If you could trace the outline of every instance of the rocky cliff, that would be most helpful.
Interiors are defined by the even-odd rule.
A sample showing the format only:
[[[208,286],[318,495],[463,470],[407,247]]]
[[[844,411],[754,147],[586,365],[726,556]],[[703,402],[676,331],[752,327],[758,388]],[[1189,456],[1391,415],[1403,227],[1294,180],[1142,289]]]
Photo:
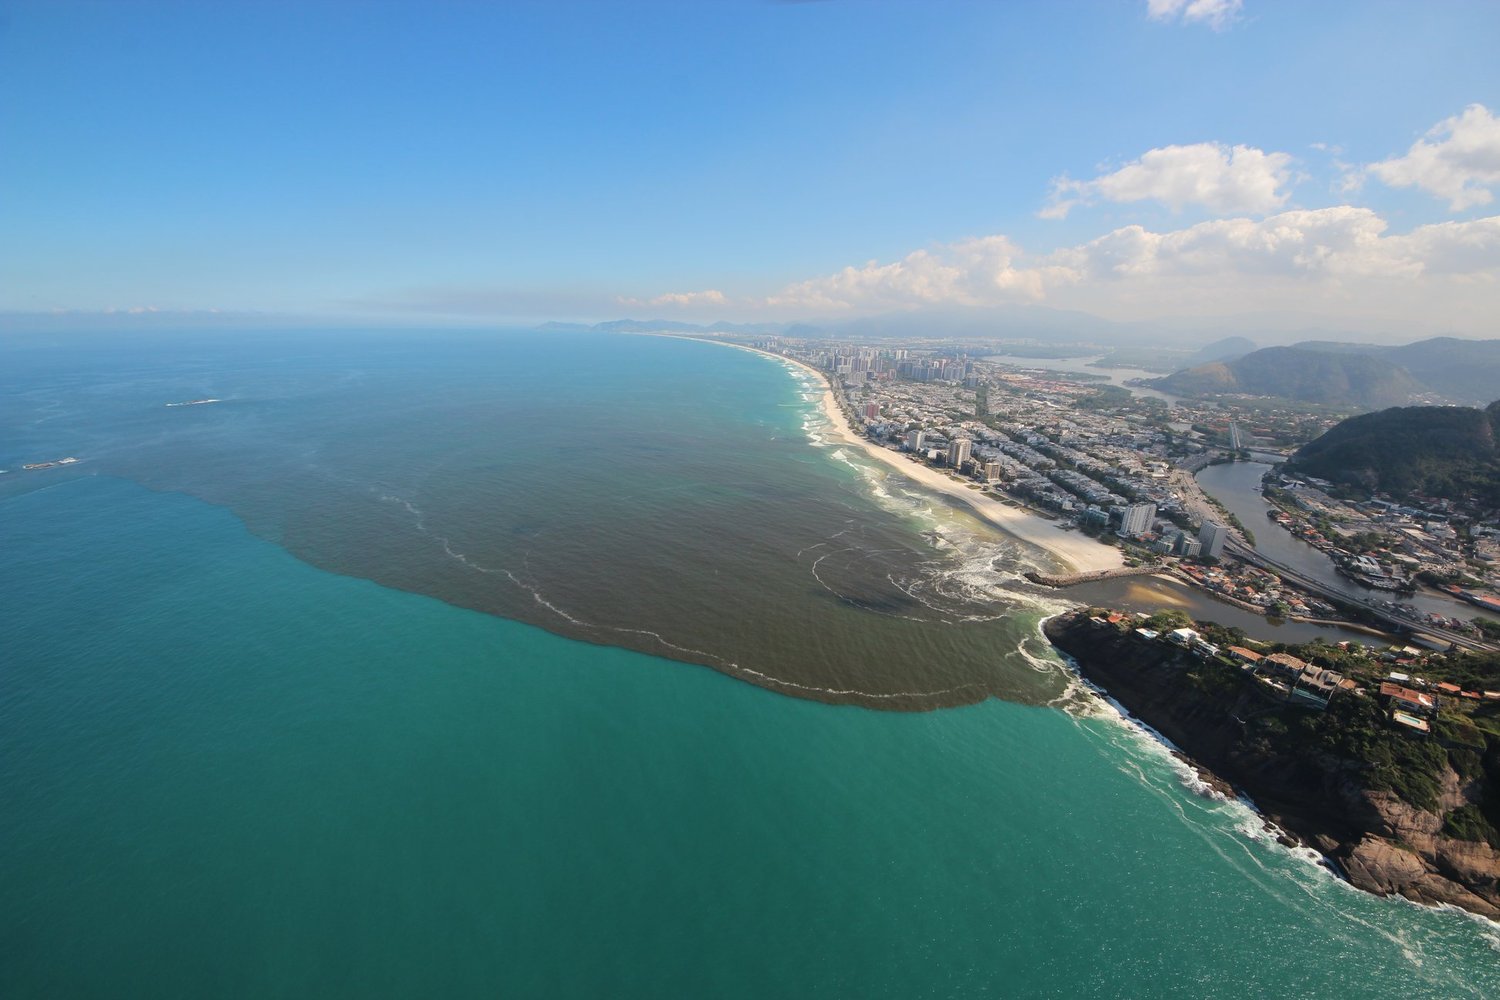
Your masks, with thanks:
[[[1358,741],[1329,739],[1328,729],[1341,725],[1339,713],[1311,714],[1291,732],[1280,721],[1289,710],[1251,676],[1093,621],[1081,611],[1049,619],[1044,629],[1051,642],[1075,660],[1081,673],[1141,720],[1175,743],[1215,786],[1229,785],[1251,797],[1269,820],[1297,840],[1333,859],[1356,887],[1381,895],[1397,894],[1424,904],[1447,903],[1500,920],[1500,852],[1488,843],[1444,835],[1446,817],[1479,801],[1483,793],[1484,774],[1462,778],[1439,752],[1433,769],[1439,791],[1421,808],[1383,785],[1369,761],[1326,749]],[[1395,739],[1418,739],[1394,733]]]

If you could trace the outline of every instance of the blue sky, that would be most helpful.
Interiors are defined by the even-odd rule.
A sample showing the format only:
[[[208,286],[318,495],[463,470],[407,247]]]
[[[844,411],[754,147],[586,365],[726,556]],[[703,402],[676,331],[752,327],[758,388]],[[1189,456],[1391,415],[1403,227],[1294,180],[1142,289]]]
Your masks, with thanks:
[[[1500,4],[1155,0],[1111,3],[761,2],[484,4],[218,3],[11,3],[0,6],[0,310],[20,312],[131,310],[255,312],[402,322],[489,321],[658,315],[694,319],[781,319],[1018,303],[1087,310],[1114,319],[1209,317],[1251,308],[1296,322],[1485,334],[1500,302],[1500,108]]]

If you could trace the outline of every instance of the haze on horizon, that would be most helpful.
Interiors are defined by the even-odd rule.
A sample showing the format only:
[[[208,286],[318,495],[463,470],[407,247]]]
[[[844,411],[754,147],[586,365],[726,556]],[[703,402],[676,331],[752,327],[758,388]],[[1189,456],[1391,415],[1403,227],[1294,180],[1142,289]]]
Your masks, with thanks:
[[[1493,338],[1500,309],[1500,4],[1145,0],[1091,4],[746,3],[378,4],[11,3],[0,31],[0,312],[9,331],[35,324],[224,323],[276,317],[311,323],[456,324],[614,319],[846,322],[863,316],[1073,310],[1108,321],[1270,333],[1320,328],[1397,341],[1438,334]]]

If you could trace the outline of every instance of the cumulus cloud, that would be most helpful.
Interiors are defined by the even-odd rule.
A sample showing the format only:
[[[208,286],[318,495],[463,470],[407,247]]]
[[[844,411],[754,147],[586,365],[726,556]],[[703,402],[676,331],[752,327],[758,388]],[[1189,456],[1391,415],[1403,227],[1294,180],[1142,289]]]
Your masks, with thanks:
[[[914,252],[899,260],[885,265],[873,260],[859,267],[848,267],[830,276],[793,284],[767,301],[770,306],[824,310],[856,307],[899,308],[922,304],[979,305],[1003,299],[1041,299],[1049,281],[1067,281],[1068,275],[1046,265],[1023,268],[1016,265],[1019,251],[1008,238],[999,235],[969,239]]]
[[[1264,213],[1282,207],[1290,196],[1285,189],[1292,183],[1291,155],[1242,145],[1230,147],[1216,142],[1155,148],[1119,169],[1084,182],[1063,176],[1054,180],[1048,206],[1039,213],[1046,218],[1063,218],[1077,205],[1101,201],[1122,202],[1159,201],[1177,212],[1188,206],[1201,206],[1220,213]]]
[[[979,237],[924,249],[889,263],[873,261],[819,278],[795,283],[763,302],[767,307],[825,313],[862,313],[949,305],[992,306],[1025,301],[1086,308],[1119,317],[1195,304],[1207,309],[1267,308],[1276,303],[1295,309],[1319,297],[1406,303],[1415,312],[1439,305],[1449,281],[1486,289],[1482,302],[1492,308],[1500,294],[1500,217],[1423,226],[1403,235],[1387,235],[1388,223],[1371,209],[1351,206],[1289,211],[1262,219],[1236,218],[1214,220],[1163,233],[1136,225],[1120,228],[1086,243],[1031,257],[1004,236]],[[1479,309],[1480,300],[1470,298],[1470,313]]]
[[[1451,275],[1495,284],[1500,277],[1500,217],[1489,217],[1465,222],[1446,222],[1419,227],[1408,235],[1389,238],[1386,242],[1396,248],[1401,257],[1409,261],[1420,261],[1423,273],[1431,275]]]
[[[678,292],[669,292],[650,298],[619,297],[617,301],[620,305],[662,307],[689,308],[707,306],[726,306],[729,302],[728,297],[718,290],[710,289],[700,291]]]
[[[1152,233],[1139,226],[1125,227],[1083,245],[1053,254],[1054,260],[1093,280],[1150,276],[1274,276],[1279,277],[1408,276],[1421,271],[1421,260],[1401,251],[1396,241],[1383,236],[1388,224],[1370,209],[1343,206],[1325,209],[1286,212],[1257,221],[1245,218],[1213,220],[1168,233]]]
[[[1440,122],[1413,144],[1405,155],[1369,165],[1364,171],[1393,187],[1416,187],[1449,201],[1449,208],[1456,211],[1489,203],[1494,199],[1490,188],[1500,183],[1500,120],[1481,104],[1472,104],[1459,115]]]
[[[1201,23],[1217,31],[1223,31],[1238,19],[1243,5],[1242,0],[1147,0],[1147,12],[1151,19],[1166,22]]]
[[[654,305],[672,305],[685,306],[708,305],[722,305],[726,303],[726,297],[721,291],[710,289],[699,291],[676,293],[668,293],[652,299],[649,304]]]

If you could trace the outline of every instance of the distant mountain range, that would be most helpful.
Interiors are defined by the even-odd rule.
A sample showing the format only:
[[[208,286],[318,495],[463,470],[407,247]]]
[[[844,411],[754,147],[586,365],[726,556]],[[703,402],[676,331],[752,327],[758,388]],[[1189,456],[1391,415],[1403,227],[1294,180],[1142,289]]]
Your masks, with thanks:
[[[839,338],[871,340],[1016,339],[1069,343],[1083,340],[1114,344],[1159,342],[1162,337],[1145,329],[1112,322],[1081,312],[1021,304],[999,307],[955,307],[926,309],[918,312],[898,312],[851,319],[811,323],[721,323],[699,324],[678,321],[622,319],[593,324],[551,322],[537,328],[546,331],[651,332],[777,334],[810,339]]]
[[[1395,347],[1314,341],[1253,351],[1245,356],[1199,364],[1150,383],[1172,394],[1188,396],[1248,394],[1330,406],[1369,410],[1432,400],[1484,405],[1500,393],[1500,340],[1474,341],[1443,337]]]
[[[1257,344],[1250,339],[1240,336],[1231,336],[1211,343],[1199,349],[1187,361],[1187,366],[1190,367],[1215,362],[1228,362],[1249,354],[1257,350]]]
[[[1460,500],[1476,496],[1484,507],[1500,509],[1500,399],[1483,409],[1466,407],[1397,407],[1346,419],[1297,451],[1288,464],[1288,470],[1355,487],[1382,491],[1398,496],[1417,494]]]
[[[1444,336],[1396,347],[1318,339],[1257,350],[1254,342],[1244,336],[1228,336],[1167,363],[1185,364],[1185,368],[1148,384],[1182,397],[1241,393],[1352,410],[1370,410],[1416,403],[1439,402],[1485,405],[1500,392],[1500,340],[1467,340]],[[1184,337],[1140,324],[1113,323],[1081,313],[1020,305],[1002,308],[929,310],[920,314],[898,313],[824,324],[716,322],[708,325],[656,319],[623,319],[594,324],[546,323],[537,329],[546,331],[718,333],[827,339],[927,341],[979,339],[1026,339],[1045,344],[1088,344],[1101,351],[1110,345],[1181,343]]]

